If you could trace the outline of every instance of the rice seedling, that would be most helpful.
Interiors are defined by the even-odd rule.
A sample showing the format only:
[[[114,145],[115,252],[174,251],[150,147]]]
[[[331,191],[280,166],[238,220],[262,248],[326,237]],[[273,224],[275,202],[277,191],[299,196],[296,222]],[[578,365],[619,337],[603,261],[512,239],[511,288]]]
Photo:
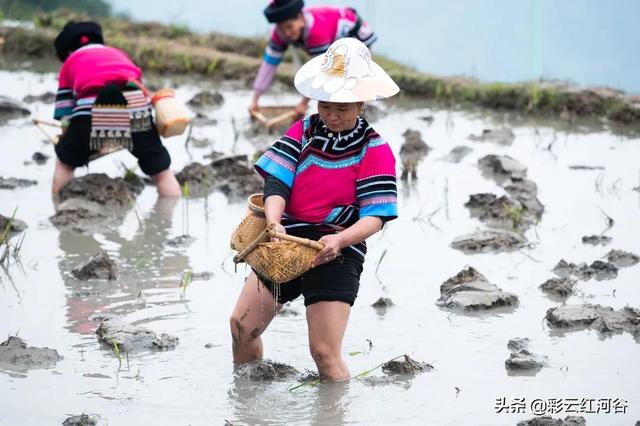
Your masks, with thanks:
[[[180,288],[182,292],[183,296],[185,294],[187,286],[189,285],[192,280],[192,270],[188,269],[183,274],[183,276],[180,284]]]

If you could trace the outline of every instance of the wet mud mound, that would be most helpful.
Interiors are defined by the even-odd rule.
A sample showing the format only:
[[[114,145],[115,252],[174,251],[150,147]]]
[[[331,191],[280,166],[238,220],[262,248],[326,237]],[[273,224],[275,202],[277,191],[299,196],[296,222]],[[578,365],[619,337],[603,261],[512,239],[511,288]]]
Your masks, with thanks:
[[[593,278],[599,281],[613,279],[617,277],[618,273],[618,268],[612,263],[599,260],[594,261],[589,265],[584,262],[577,264],[561,259],[552,270],[557,275],[562,278],[574,277],[581,280],[587,281]]]
[[[512,352],[505,362],[505,367],[510,375],[525,372],[529,374],[535,374],[548,364],[548,357],[535,354],[529,350],[530,343],[530,339],[526,338],[515,338],[508,341],[507,348]]]
[[[24,179],[10,177],[8,178],[0,177],[0,189],[13,190],[20,188],[24,188],[32,186],[37,185],[38,182],[36,180]]]
[[[224,102],[224,96],[218,92],[206,91],[202,91],[193,96],[186,104],[193,109],[198,110],[221,106]]]
[[[612,240],[612,238],[604,235],[591,235],[589,236],[583,236],[582,239],[582,243],[596,246],[599,245],[605,245],[609,244]]]
[[[630,307],[626,307],[618,310],[600,305],[585,304],[583,305],[562,305],[558,307],[549,309],[546,314],[545,318],[549,326],[555,329],[567,329],[567,330],[588,328],[593,329],[603,334],[619,334],[627,332],[633,335],[637,340],[640,339],[640,309]]]
[[[495,181],[500,185],[510,179],[524,179],[526,176],[527,169],[523,164],[509,156],[501,156],[490,154],[479,159],[478,164],[479,167],[484,176]]]
[[[4,216],[0,214],[0,235],[8,228],[9,233],[18,233],[23,231],[27,229],[28,225],[24,221],[14,218]]]
[[[237,378],[256,381],[275,381],[292,379],[300,375],[299,371],[293,367],[283,363],[280,363],[269,360],[260,360],[234,366],[234,374]]]
[[[439,306],[451,309],[469,311],[488,310],[499,307],[514,306],[518,304],[518,297],[514,294],[504,291],[494,284],[490,283],[485,276],[472,267],[468,267],[443,283],[440,287],[441,297],[435,302]]]
[[[555,419],[550,416],[542,416],[527,420],[521,421],[517,423],[517,426],[586,426],[586,421],[584,417],[578,416],[567,416],[564,420],[560,419]]]
[[[55,349],[47,348],[29,347],[24,340],[16,336],[10,336],[6,341],[0,344],[0,368],[15,371],[19,371],[24,372],[28,370],[35,369],[51,368],[57,364],[57,362],[63,359]]]
[[[78,415],[67,418],[62,424],[64,426],[96,426],[98,420],[85,414],[81,414],[83,415]]]
[[[55,99],[55,94],[52,92],[48,91],[44,93],[39,95],[28,95],[23,98],[23,102],[26,103],[42,102],[47,104],[54,103]]]
[[[476,142],[487,142],[494,143],[500,145],[507,146],[512,144],[515,139],[515,135],[512,129],[507,127],[501,127],[503,128],[491,129],[483,129],[482,133],[478,135],[470,135],[469,139]]]
[[[404,375],[408,374],[413,375],[433,370],[433,366],[425,362],[420,362],[413,359],[408,355],[405,354],[401,359],[397,359],[391,360],[382,365],[382,370],[385,374],[393,376],[394,375]]]
[[[517,231],[522,232],[538,222],[542,213],[541,209],[536,209],[536,211],[531,211],[520,202],[505,195],[499,197],[491,193],[470,194],[469,200],[464,205],[470,210],[471,216],[477,218],[491,227]]]
[[[525,246],[527,242],[526,238],[519,234],[511,231],[499,229],[490,229],[486,230],[481,230],[459,236],[455,238],[451,244],[452,248],[459,250],[467,254],[508,252],[517,250]]]
[[[84,265],[78,268],[72,270],[72,275],[76,278],[84,281],[93,279],[104,280],[116,280],[118,277],[118,269],[115,263],[106,252],[102,252],[95,255]]]
[[[111,178],[104,174],[89,174],[72,180],[61,188],[59,196],[60,202],[54,215],[50,219],[53,224],[59,227],[80,230],[107,225],[123,218],[126,213],[134,204],[135,198],[144,190],[144,182],[136,175],[129,176],[126,180],[122,178]]]
[[[160,350],[173,349],[179,342],[179,338],[164,333],[158,334],[146,328],[127,323],[123,318],[116,316],[109,316],[107,317],[99,317],[100,323],[96,331],[99,341],[109,348],[113,348],[116,344],[121,352],[130,352],[147,349]]]
[[[636,255],[636,254],[620,250],[611,250],[606,256],[607,260],[614,265],[619,268],[630,267],[635,265],[640,262],[640,256]]]
[[[469,154],[474,150],[472,148],[465,146],[461,145],[455,147],[446,155],[439,159],[453,163],[459,163]]]
[[[4,96],[0,96],[0,125],[4,124],[8,121],[17,118],[26,117],[31,115],[30,109],[23,104],[10,98]]]
[[[574,293],[577,282],[577,280],[566,277],[562,278],[550,278],[538,287],[547,294],[558,299],[564,300]]]
[[[250,194],[262,191],[263,182],[255,173],[247,156],[243,155],[236,155],[232,156],[225,156],[214,159],[210,165],[205,165],[198,163],[191,163],[175,176],[181,185],[188,183],[190,195],[198,197],[206,196],[214,191],[220,191],[233,201],[245,200]]]

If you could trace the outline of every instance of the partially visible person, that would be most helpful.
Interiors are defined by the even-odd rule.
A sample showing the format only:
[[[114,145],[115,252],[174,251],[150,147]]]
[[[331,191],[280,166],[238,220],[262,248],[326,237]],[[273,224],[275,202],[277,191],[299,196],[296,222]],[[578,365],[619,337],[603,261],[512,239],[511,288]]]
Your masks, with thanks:
[[[346,37],[353,37],[359,39],[369,48],[378,38],[353,8],[345,7],[318,6],[304,8],[304,0],[273,0],[264,11],[267,20],[275,25],[263,56],[263,60],[253,85],[254,93],[249,109],[251,113],[257,112],[259,107],[259,99],[269,88],[275,75],[276,70],[289,46],[301,49],[312,56],[323,54],[334,41]],[[305,114],[309,103],[309,98],[304,97],[296,107],[296,111],[301,116]]]
[[[95,22],[71,22],[67,23],[54,42],[57,55],[63,63],[59,73],[58,91],[56,95],[54,118],[62,122],[63,133],[55,148],[57,157],[53,179],[52,192],[57,195],[61,187],[73,178],[75,168],[88,164],[90,155],[107,146],[124,146],[135,156],[142,171],[156,183],[159,196],[179,197],[181,193],[179,184],[169,168],[171,160],[168,152],[162,143],[152,117],[152,107],[146,89],[141,85],[142,72],[123,51],[105,45],[100,25]]]

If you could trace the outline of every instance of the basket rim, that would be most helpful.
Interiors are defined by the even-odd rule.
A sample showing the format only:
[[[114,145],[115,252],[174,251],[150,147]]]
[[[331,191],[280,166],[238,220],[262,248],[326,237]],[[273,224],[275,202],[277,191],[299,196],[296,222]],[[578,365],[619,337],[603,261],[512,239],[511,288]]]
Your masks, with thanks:
[[[257,213],[264,214],[263,194],[261,193],[255,193],[248,196],[248,205],[251,210]],[[258,199],[260,203],[256,203],[256,198]]]

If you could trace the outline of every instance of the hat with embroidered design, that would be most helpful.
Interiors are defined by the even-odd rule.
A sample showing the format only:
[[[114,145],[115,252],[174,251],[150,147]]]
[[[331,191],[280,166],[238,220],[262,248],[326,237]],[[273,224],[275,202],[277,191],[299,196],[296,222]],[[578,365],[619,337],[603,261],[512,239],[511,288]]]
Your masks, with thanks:
[[[302,66],[295,75],[294,83],[296,88],[302,95],[315,100],[331,102],[359,102],[376,100],[390,97],[398,93],[400,89],[387,73],[377,64],[372,60],[370,52],[366,45],[356,38],[344,38],[336,41],[331,45],[325,54],[315,57]]]

